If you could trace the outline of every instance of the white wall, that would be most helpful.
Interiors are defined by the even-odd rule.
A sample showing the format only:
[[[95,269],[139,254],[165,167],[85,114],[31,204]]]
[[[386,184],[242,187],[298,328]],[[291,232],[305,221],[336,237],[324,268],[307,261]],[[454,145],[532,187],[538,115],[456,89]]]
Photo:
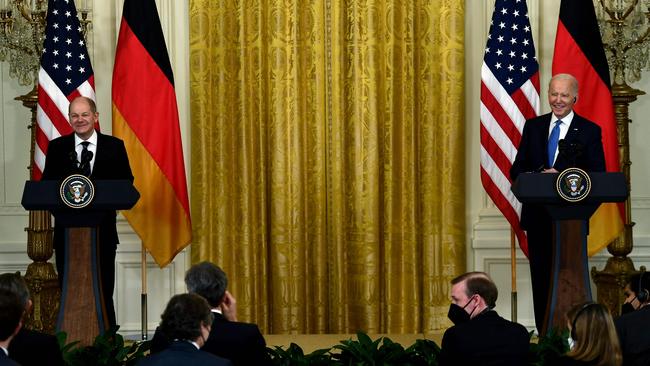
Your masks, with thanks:
[[[466,86],[466,120],[467,210],[468,270],[483,270],[489,272],[497,282],[500,294],[497,309],[506,319],[510,317],[511,272],[510,267],[510,236],[508,224],[484,192],[480,180],[479,129],[480,71],[487,34],[495,1],[466,0]],[[630,106],[630,118],[634,121],[630,127],[630,145],[632,165],[632,215],[636,225],[634,229],[634,248],[631,256],[637,268],[641,265],[650,266],[650,174],[646,171],[650,149],[645,140],[650,134],[650,127],[641,116],[650,114],[650,97],[642,96]],[[528,0],[529,13],[540,69],[541,99],[542,113],[549,113],[549,109],[546,94],[547,86],[550,76],[560,0]],[[532,329],[534,325],[530,279],[527,259],[517,248],[518,321]],[[602,270],[609,254],[604,250],[590,259],[589,269],[594,266]],[[633,87],[650,92],[650,73],[644,72],[644,79]],[[591,286],[595,297],[595,286]]]

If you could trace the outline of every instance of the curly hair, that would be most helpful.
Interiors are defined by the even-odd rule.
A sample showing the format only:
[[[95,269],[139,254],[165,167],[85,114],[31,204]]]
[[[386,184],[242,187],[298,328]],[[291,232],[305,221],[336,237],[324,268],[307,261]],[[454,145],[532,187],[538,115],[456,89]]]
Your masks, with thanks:
[[[608,309],[603,305],[591,302],[587,302],[574,306],[567,314],[567,318],[570,322],[571,332],[571,336],[575,342],[574,348],[567,353],[567,356],[576,360],[588,362],[590,365],[601,366],[620,366],[622,363],[622,354],[618,337],[611,315]]]
[[[216,265],[210,262],[205,261],[192,266],[186,273],[185,278],[185,282],[189,292],[198,294],[207,300],[211,307],[215,308],[219,306],[223,300],[228,283],[227,277],[224,271]]]
[[[201,336],[201,325],[207,326],[211,326],[212,322],[212,315],[211,310],[206,300],[202,297],[196,294],[180,294],[172,297],[169,301],[161,317],[160,329],[168,339],[195,340]]]

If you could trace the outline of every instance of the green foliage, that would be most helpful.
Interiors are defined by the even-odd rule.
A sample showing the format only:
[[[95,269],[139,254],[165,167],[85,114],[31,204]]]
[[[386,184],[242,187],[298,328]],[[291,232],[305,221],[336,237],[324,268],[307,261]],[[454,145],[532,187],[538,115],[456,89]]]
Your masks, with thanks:
[[[331,365],[331,359],[329,354],[330,350],[328,349],[323,349],[317,350],[307,355],[305,355],[301,347],[292,342],[286,351],[282,347],[276,346],[273,348],[267,348],[267,351],[270,355],[274,365],[281,366],[312,366]]]
[[[540,337],[536,343],[532,342],[530,343],[529,364],[535,366],[552,365],[556,363],[557,359],[569,350],[568,340],[569,333],[566,329],[561,331],[553,327],[546,336]]]
[[[93,344],[89,346],[80,346],[78,341],[76,341],[66,344],[67,335],[64,331],[56,334],[66,365],[73,366],[84,366],[88,365],[107,366],[128,366],[135,365],[145,354],[151,348],[151,341],[135,342],[129,346],[125,344],[123,337],[116,332],[120,327],[115,327],[96,337]]]

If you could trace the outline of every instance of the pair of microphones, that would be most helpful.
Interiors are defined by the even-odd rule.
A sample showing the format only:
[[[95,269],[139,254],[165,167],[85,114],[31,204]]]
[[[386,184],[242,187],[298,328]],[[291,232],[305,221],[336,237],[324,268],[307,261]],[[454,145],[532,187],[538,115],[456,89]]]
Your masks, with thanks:
[[[88,176],[90,175],[90,162],[94,156],[93,152],[87,149],[83,149],[81,155],[80,161],[77,161],[77,154],[74,150],[69,153],[69,158],[77,172],[83,175]]]

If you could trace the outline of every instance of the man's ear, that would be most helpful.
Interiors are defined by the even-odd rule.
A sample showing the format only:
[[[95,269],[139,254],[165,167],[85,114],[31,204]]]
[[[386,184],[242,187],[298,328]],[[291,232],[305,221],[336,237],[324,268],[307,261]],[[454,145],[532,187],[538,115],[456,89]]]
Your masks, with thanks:
[[[30,313],[32,309],[33,303],[31,299],[28,299],[27,303],[25,307],[25,316],[26,316]]]

